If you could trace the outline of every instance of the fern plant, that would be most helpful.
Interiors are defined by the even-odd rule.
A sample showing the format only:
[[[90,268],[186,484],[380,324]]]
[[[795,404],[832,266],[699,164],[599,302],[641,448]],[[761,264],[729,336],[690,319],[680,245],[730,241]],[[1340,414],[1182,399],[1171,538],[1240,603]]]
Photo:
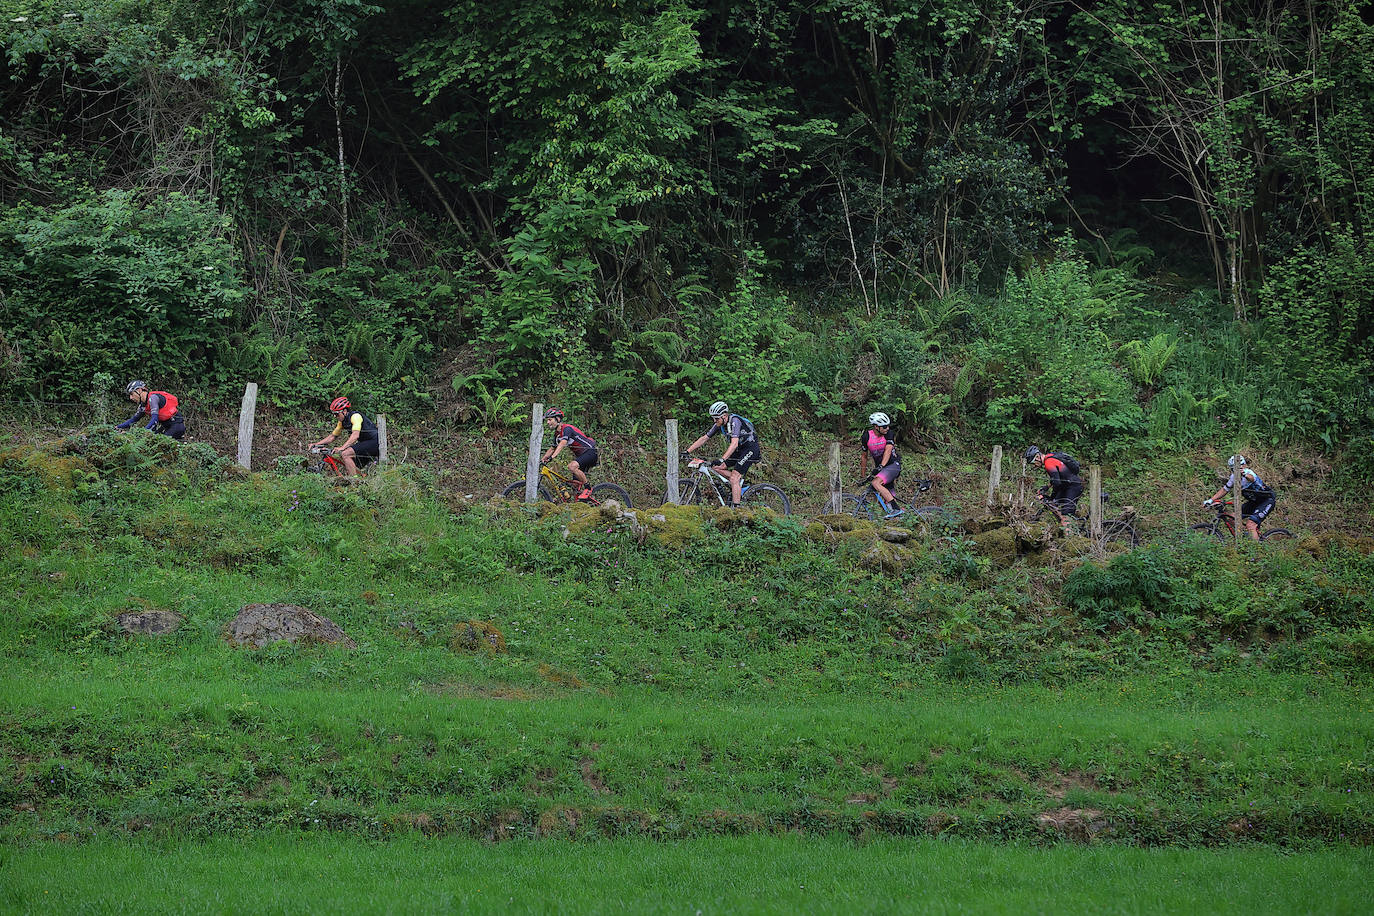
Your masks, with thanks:
[[[1162,377],[1164,371],[1172,360],[1178,348],[1178,338],[1163,331],[1146,341],[1138,340],[1130,341],[1120,347],[1118,352],[1123,358],[1132,376],[1137,383],[1148,390],[1154,390]]]

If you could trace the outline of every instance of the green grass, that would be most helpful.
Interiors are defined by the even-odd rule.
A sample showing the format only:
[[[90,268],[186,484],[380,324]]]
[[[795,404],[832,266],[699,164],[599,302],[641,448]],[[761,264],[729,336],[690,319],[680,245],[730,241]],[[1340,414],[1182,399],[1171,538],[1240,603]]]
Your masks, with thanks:
[[[650,537],[586,509],[541,515],[509,505],[450,512],[421,475],[393,470],[358,487],[332,488],[316,477],[234,476],[211,455],[148,437],[93,437],[89,442],[0,457],[0,584],[12,598],[0,622],[0,768],[0,837],[11,843],[116,841],[143,834],[165,842],[316,829],[386,841],[418,832],[455,839],[687,839],[784,831],[869,838],[898,835],[1027,842],[1073,837],[1125,846],[1350,845],[1374,841],[1371,558],[1356,545],[1323,541],[1293,552],[1225,549],[1206,541],[1167,542],[1102,564],[994,565],[970,534],[920,540],[873,565],[874,536],[746,514],[675,515]],[[220,632],[244,603],[293,602],[335,619],[359,644],[352,650],[283,645],[255,651],[228,648]],[[185,619],[177,633],[159,640],[120,633],[114,615],[143,608],[175,611]],[[485,620],[505,634],[504,653],[457,651],[448,644],[454,626]]]
[[[493,845],[471,840],[408,838],[379,844],[335,835],[269,834],[196,843],[96,842],[72,846],[45,844],[9,850],[0,861],[0,906],[10,911],[222,912],[705,913],[1140,913],[1173,912],[1233,914],[1312,912],[1365,912],[1374,854],[1368,849],[1337,849],[1287,854],[1264,848],[1205,850],[1051,847],[890,839],[856,843],[841,838],[781,836],[719,837],[687,841],[517,842]]]

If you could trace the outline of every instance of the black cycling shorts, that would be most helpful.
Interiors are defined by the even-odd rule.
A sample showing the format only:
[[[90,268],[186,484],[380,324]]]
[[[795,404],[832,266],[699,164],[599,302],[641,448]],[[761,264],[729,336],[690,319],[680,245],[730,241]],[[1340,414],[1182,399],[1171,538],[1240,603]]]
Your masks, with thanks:
[[[362,464],[379,458],[379,440],[374,438],[368,439],[360,439],[354,443],[351,447],[354,457],[361,460],[357,463]]]
[[[584,473],[596,467],[599,462],[598,451],[594,448],[587,448],[580,454],[574,454],[573,459]]]
[[[725,461],[725,467],[739,472],[742,476],[747,474],[748,469],[761,460],[761,453],[759,447],[755,444],[748,447],[743,446],[733,455]]]
[[[1271,496],[1262,500],[1256,501],[1242,501],[1242,514],[1243,518],[1255,521],[1257,525],[1262,523],[1275,506],[1276,500]]]
[[[1083,483],[1079,481],[1052,488],[1050,497],[1063,515],[1077,516],[1077,503],[1083,491]]]
[[[184,436],[185,430],[185,423],[183,418],[179,413],[165,421],[159,422],[155,427],[155,432],[168,436],[176,440],[180,440]]]

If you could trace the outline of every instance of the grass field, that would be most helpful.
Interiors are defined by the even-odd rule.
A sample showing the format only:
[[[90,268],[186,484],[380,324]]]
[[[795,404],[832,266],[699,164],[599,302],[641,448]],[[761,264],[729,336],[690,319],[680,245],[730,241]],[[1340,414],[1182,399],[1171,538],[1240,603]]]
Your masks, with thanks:
[[[857,843],[842,838],[782,836],[719,837],[682,841],[615,840],[587,843],[518,841],[495,846],[472,840],[407,838],[376,844],[345,836],[268,834],[191,843],[97,842],[75,846],[44,844],[5,852],[0,867],[0,906],[9,911],[288,913],[313,912],[614,913],[1057,913],[1367,913],[1368,877],[1374,866],[1371,850],[1344,848],[1285,853],[1263,848],[1213,850],[1052,847],[894,839]]]
[[[1374,557],[1355,538],[1311,538],[1278,551],[1174,537],[1116,556],[1074,555],[1067,544],[1039,557],[992,557],[977,530],[915,533],[901,545],[845,523],[677,510],[638,530],[610,512],[446,505],[414,471],[397,470],[345,489],[310,476],[233,474],[214,454],[138,436],[0,456],[0,578],[10,602],[0,627],[0,832],[4,844],[1,906],[11,909],[375,910],[894,911],[1359,911],[1374,833]],[[358,645],[230,648],[221,633],[242,605],[290,601],[332,618]],[[125,634],[115,616],[150,611],[173,614],[180,627],[162,638]],[[474,646],[457,637],[477,624],[493,639]]]

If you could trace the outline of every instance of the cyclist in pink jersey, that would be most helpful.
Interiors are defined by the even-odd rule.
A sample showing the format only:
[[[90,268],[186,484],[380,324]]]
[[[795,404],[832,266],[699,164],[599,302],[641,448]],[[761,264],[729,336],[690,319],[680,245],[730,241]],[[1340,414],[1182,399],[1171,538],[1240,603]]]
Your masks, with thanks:
[[[574,458],[568,465],[568,470],[582,487],[577,499],[586,500],[591,497],[590,485],[586,473],[597,465],[599,459],[595,441],[584,432],[572,424],[566,423],[563,411],[553,406],[544,412],[544,421],[547,428],[555,432],[556,441],[554,446],[546,450],[540,461],[545,464],[557,457],[566,447],[572,451]]]
[[[895,448],[895,440],[890,431],[891,421],[886,413],[875,412],[868,417],[871,427],[862,435],[861,443],[860,476],[865,476],[868,459],[872,459],[874,471],[871,483],[874,488],[894,510],[900,510],[893,494],[892,489],[901,472],[901,459]]]

